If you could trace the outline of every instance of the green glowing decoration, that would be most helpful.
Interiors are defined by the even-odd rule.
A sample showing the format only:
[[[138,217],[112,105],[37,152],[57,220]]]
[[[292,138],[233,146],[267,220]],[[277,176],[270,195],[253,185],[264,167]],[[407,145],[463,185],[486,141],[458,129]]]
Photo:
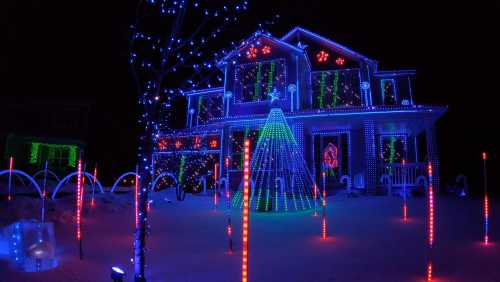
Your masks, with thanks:
[[[186,156],[184,155],[183,154],[180,161],[179,172],[178,179],[179,185],[182,185],[184,179],[185,162]]]
[[[334,77],[332,87],[332,103],[331,105],[334,109],[337,105],[338,89],[339,75],[339,71],[335,71],[334,73]]]
[[[266,93],[268,94],[272,92],[273,90],[273,84],[274,76],[276,65],[276,64],[273,60],[270,65],[270,69],[268,75],[267,91]]]
[[[40,164],[42,160],[40,159],[44,152],[46,152],[46,160],[52,164],[58,162],[57,157],[67,157],[67,165],[71,167],[76,167],[77,157],[79,149],[76,145],[55,144],[51,144],[36,142],[32,142],[31,147],[29,163],[32,164]]]
[[[309,172],[306,164],[302,156],[300,147],[296,141],[281,109],[277,108],[272,108],[264,126],[261,130],[256,146],[251,158],[251,172],[252,194],[250,198],[250,207],[256,211],[279,212],[306,210],[311,208],[312,192],[314,181]],[[233,205],[241,207],[242,200],[233,201]],[[241,199],[241,188],[235,195],[235,199]]]
[[[72,167],[76,167],[78,151],[78,148],[75,146],[69,146],[69,152],[68,161],[68,165]]]
[[[29,163],[32,164],[36,164],[38,162],[38,158],[39,150],[40,143],[33,142],[32,144],[31,142],[31,147],[30,158]]]
[[[256,81],[254,87],[254,94],[253,101],[257,101],[260,100],[261,81],[262,79],[262,65],[261,63],[257,63],[256,69],[257,67]]]
[[[326,72],[321,72],[320,89],[320,95],[318,96],[319,104],[319,108],[324,108],[324,102],[325,94],[326,82],[325,84],[326,76]]]

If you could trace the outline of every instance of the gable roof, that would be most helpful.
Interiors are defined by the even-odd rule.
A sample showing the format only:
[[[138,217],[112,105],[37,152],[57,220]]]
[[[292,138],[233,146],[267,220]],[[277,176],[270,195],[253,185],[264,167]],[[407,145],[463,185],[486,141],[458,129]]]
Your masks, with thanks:
[[[373,63],[377,63],[376,61],[371,59],[352,50],[344,46],[322,36],[310,31],[303,28],[297,26],[282,37],[281,41],[287,42],[291,41],[299,35],[301,35],[311,40],[319,43],[326,46],[347,57],[350,57],[358,60],[367,61]]]
[[[268,33],[264,33],[259,31],[257,31],[249,37],[241,42],[239,46],[230,52],[217,63],[217,66],[221,66],[233,57],[237,55],[244,49],[255,42],[260,38],[264,38],[284,48],[300,54],[305,54],[305,51],[282,40],[272,36]]]

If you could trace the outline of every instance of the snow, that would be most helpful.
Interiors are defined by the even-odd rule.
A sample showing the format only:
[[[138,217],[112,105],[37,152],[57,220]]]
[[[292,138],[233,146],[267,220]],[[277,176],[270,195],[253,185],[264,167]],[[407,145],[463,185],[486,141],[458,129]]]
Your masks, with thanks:
[[[373,196],[348,197],[341,192],[327,200],[327,218],[328,240],[321,240],[321,217],[312,217],[312,211],[284,214],[250,213],[250,282],[288,281],[293,282],[380,281],[423,281],[426,275],[428,251],[426,247],[426,198],[409,198],[409,223],[404,225],[401,218],[401,199],[397,197]],[[217,211],[213,206],[212,197],[187,195],[184,202],[175,201],[174,190],[153,193],[153,203],[150,217],[151,229],[147,242],[147,281],[190,282],[206,281],[230,282],[241,281],[241,212],[232,210],[234,253],[229,255],[226,233],[226,203],[221,199]],[[49,203],[48,220],[55,222],[57,249],[60,264],[58,268],[43,273],[25,273],[9,270],[7,261],[0,260],[0,282],[17,281],[110,281],[111,266],[118,266],[126,272],[126,281],[133,281],[133,242],[134,222],[133,196],[131,192],[115,194],[97,194],[96,208],[85,207],[83,231],[84,260],[79,260],[72,214],[74,210],[74,195],[66,196]],[[487,247],[482,244],[482,202],[478,199],[459,199],[448,196],[438,196],[436,204],[436,238],[433,254],[434,281],[500,281],[500,253],[498,244],[500,205],[492,198],[490,207],[490,239],[493,243]],[[37,199],[17,196],[8,206],[5,200],[0,202],[0,228],[22,218],[39,218],[39,207]]]

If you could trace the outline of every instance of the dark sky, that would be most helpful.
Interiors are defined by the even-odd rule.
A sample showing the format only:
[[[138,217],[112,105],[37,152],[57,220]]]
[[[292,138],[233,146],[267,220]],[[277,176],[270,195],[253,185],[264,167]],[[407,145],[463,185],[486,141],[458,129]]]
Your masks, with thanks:
[[[416,98],[419,103],[449,105],[449,111],[439,124],[439,142],[442,159],[442,171],[446,177],[462,173],[470,175],[473,183],[478,180],[480,166],[479,155],[482,150],[489,150],[492,159],[497,157],[500,127],[496,102],[498,93],[498,43],[494,42],[498,35],[498,4],[480,4],[480,0],[467,3],[432,1],[270,1],[251,1],[250,9],[237,28],[239,32],[224,39],[238,41],[256,29],[257,24],[270,18],[275,14],[280,14],[280,20],[269,29],[273,35],[280,36],[293,27],[299,25],[330,38],[380,62],[379,69],[398,69],[413,68],[417,70]],[[94,105],[88,142],[92,157],[103,162],[116,173],[134,165],[137,130],[135,123],[136,97],[135,86],[127,64],[129,27],[133,20],[136,1],[50,1],[36,0],[14,1],[9,0],[2,3],[2,25],[7,27],[7,51],[1,54],[1,76],[7,79],[2,83],[3,95],[18,102],[47,100],[68,102],[81,101]]]

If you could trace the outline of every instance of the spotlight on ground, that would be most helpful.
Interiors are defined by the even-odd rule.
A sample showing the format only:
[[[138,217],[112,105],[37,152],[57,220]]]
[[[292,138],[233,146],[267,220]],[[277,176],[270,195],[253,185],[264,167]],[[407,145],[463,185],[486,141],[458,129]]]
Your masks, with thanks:
[[[123,279],[125,275],[125,272],[120,268],[115,266],[111,268],[111,279],[115,282],[123,282]]]

